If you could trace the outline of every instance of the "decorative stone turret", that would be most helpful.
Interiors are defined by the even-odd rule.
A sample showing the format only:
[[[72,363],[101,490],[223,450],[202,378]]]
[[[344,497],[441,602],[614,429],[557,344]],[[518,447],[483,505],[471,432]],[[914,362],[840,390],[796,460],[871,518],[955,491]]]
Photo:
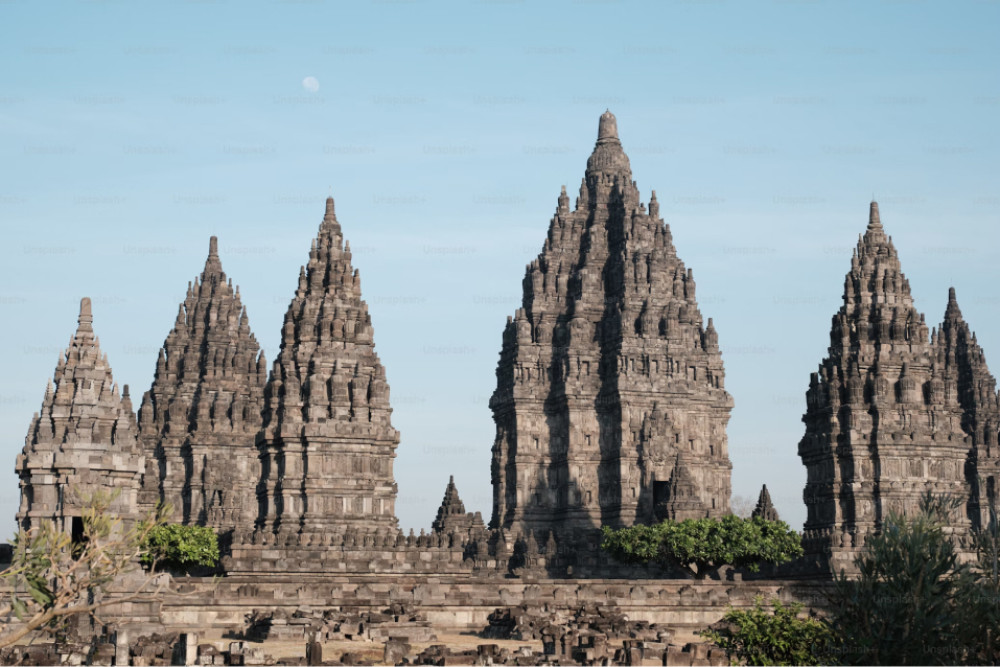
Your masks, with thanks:
[[[689,472],[689,464],[679,453],[676,458],[671,478],[665,484],[654,486],[654,515],[657,520],[661,521],[666,519],[678,521],[690,518],[701,518],[708,515],[699,496],[697,487]]]
[[[762,487],[756,506],[751,515],[753,517],[760,517],[768,521],[779,521],[780,519],[777,511],[774,507],[768,490],[765,483]]]
[[[266,388],[263,430],[257,441],[263,467],[258,493],[260,505],[259,527],[262,531],[324,535],[341,533],[349,528],[360,533],[398,530],[394,506],[397,490],[393,475],[393,461],[400,436],[390,423],[389,389],[384,370],[375,351],[371,318],[361,295],[359,271],[352,269],[350,247],[344,241],[332,198],[327,199],[326,212],[309,254],[309,264],[300,271],[298,287],[285,317],[280,351]]]
[[[731,464],[728,458],[726,428],[733,402],[724,388],[724,371],[716,333],[710,319],[706,327],[696,301],[694,277],[677,256],[668,226],[662,221],[654,192],[647,208],[640,200],[612,113],[600,117],[598,137],[573,211],[563,187],[541,254],[527,266],[523,284],[523,305],[507,323],[497,370],[497,387],[490,402],[496,426],[492,468],[494,499],[491,526],[524,533],[594,529],[602,525],[620,526],[653,519],[670,504],[677,516],[722,516],[729,510]],[[684,499],[670,495],[674,493],[691,491]],[[686,470],[674,470],[680,460]]]
[[[437,533],[453,533],[468,534],[470,530],[485,529],[482,518],[479,512],[473,513],[467,513],[454,483],[454,477],[450,476],[443,500],[436,517],[432,524],[432,530]]]
[[[33,416],[22,453],[17,457],[16,471],[20,479],[21,501],[16,522],[25,530],[39,526],[42,521],[54,521],[57,528],[73,535],[74,539],[82,537],[82,506],[97,492],[113,498],[109,511],[127,525],[139,518],[137,499],[145,463],[137,439],[137,427],[127,384],[120,397],[106,354],[102,353],[92,326],[93,319],[90,298],[83,298],[81,304],[77,330],[65,352],[59,356],[53,379],[48,382],[40,412]]]
[[[968,509],[952,515],[947,529],[961,540],[980,519],[980,506],[986,492],[976,492],[977,460],[990,461],[996,452],[997,399],[994,380],[988,371],[981,351],[963,321],[952,290],[942,329],[929,336],[923,315],[916,310],[895,249],[882,227],[877,203],[871,203],[868,227],[855,250],[845,282],[844,304],[833,318],[829,353],[811,379],[807,393],[806,432],[799,445],[799,453],[807,469],[805,543],[807,552],[830,555],[834,571],[851,568],[852,557],[891,512],[914,512],[925,490],[968,500]]]
[[[1000,430],[1000,409],[995,380],[988,368],[983,351],[963,317],[957,301],[956,292],[953,287],[949,289],[948,303],[942,325],[931,336],[935,357],[935,367],[940,370],[941,380],[932,382],[932,390],[936,396],[941,388],[953,387],[962,412],[961,428],[968,438],[969,448],[966,475],[968,487],[968,515],[973,529],[985,528],[990,522],[989,512],[991,503],[997,510],[997,481],[1000,476],[1000,453],[996,436]]]
[[[267,362],[250,328],[246,309],[241,303],[239,291],[225,275],[218,254],[218,240],[213,235],[203,273],[189,284],[186,297],[179,307],[177,319],[160,352],[152,387],[144,396],[140,410],[140,438],[148,459],[142,500],[149,509],[162,500],[173,507],[173,520],[186,524],[210,525],[220,533],[252,525],[257,517],[256,485],[260,474],[255,439],[260,427]]]

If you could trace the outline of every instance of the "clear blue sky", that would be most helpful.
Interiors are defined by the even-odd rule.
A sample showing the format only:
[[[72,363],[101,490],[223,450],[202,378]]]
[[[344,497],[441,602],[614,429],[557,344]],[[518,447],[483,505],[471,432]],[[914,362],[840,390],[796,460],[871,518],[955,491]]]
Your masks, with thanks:
[[[941,322],[950,285],[995,369],[999,367],[1000,130],[1000,2],[613,2],[431,2],[23,2],[0,1],[0,323],[0,462],[0,527],[10,533],[18,498],[14,461],[60,352],[74,331],[79,297],[94,299],[95,326],[119,382],[131,384],[136,401],[151,383],[157,354],[190,280],[202,269],[210,235],[219,235],[223,267],[240,287],[253,329],[273,361],[283,316],[330,193],[362,277],[402,439],[396,463],[401,526],[428,528],[452,473],[468,509],[490,514],[489,462],[494,430],[488,402],[505,319],[519,304],[524,267],[540,250],[561,184],[576,192],[605,107],[614,110],[643,198],[655,187],[681,258],[694,270],[702,313],[715,318],[735,406],[729,431],[734,493],[752,497],[767,482],[781,515],[801,528],[805,472],[796,453],[809,374],[824,356],[853,246],[875,194],[920,308],[931,324]]]

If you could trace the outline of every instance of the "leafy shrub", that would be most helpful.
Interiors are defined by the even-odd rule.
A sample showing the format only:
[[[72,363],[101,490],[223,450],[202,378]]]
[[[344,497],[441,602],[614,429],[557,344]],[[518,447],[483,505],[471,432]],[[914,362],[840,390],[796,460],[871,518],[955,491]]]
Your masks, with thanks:
[[[44,629],[59,638],[73,625],[69,620],[79,616],[95,615],[103,608],[133,599],[140,595],[154,595],[157,591],[150,576],[137,583],[130,594],[107,588],[113,581],[136,570],[136,559],[146,552],[142,545],[149,532],[162,522],[162,513],[156,512],[126,526],[110,509],[120,492],[82,492],[72,486],[68,490],[81,510],[82,534],[60,530],[52,520],[43,520],[28,530],[19,530],[13,541],[10,565],[0,575],[5,590],[0,593],[0,605],[5,611],[0,617],[0,648],[18,643],[33,632]]]
[[[220,559],[217,536],[211,528],[200,526],[188,526],[177,524],[163,524],[155,527],[150,531],[143,544],[146,552],[141,559],[145,565],[160,564],[186,571],[196,566],[215,566]]]
[[[731,515],[721,518],[688,519],[680,522],[669,520],[650,526],[641,525],[615,530],[606,527],[602,528],[602,548],[618,560],[627,563],[641,563],[656,562],[664,566],[679,565],[703,578],[710,567],[725,565],[744,566],[754,572],[758,571],[761,563],[782,563],[802,555],[801,537],[781,521],[769,521],[759,517],[744,519]]]
[[[994,664],[1000,656],[997,640],[1000,635],[1000,608],[995,588],[989,577],[960,562],[953,544],[943,529],[950,512],[955,511],[960,503],[928,494],[922,499],[919,512],[911,516],[889,514],[879,534],[869,539],[863,551],[855,560],[860,573],[856,579],[839,578],[830,600],[830,620],[838,636],[834,650],[843,664]]]
[[[798,602],[785,606],[776,598],[771,603],[774,612],[770,613],[762,606],[762,600],[758,596],[752,610],[745,611],[730,609],[718,625],[700,634],[726,650],[730,658],[748,665],[812,665],[827,664],[831,662],[828,652],[832,636],[831,631],[826,623],[811,617],[799,617],[804,607]]]

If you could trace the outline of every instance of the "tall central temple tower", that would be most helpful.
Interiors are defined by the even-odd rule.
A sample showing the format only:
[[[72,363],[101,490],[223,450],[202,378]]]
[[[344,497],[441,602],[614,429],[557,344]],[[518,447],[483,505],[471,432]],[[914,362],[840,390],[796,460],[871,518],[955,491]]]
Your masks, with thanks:
[[[539,532],[594,529],[602,525],[620,526],[666,518],[720,516],[729,512],[731,466],[727,449],[726,428],[733,402],[726,390],[718,337],[710,318],[706,326],[696,303],[694,277],[679,258],[653,192],[648,209],[641,201],[612,113],[600,117],[598,137],[573,210],[563,187],[541,254],[528,265],[523,283],[523,305],[506,324],[497,372],[497,387],[490,402],[496,426],[492,465],[494,496],[492,527]]]

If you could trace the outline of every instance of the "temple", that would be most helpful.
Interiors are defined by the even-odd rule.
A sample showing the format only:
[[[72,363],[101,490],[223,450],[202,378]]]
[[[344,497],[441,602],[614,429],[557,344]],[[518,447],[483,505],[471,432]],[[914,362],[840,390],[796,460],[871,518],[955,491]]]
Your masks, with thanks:
[[[212,236],[204,270],[188,287],[185,299],[181,302],[173,329],[168,334],[159,355],[152,387],[144,394],[139,413],[139,437],[147,460],[140,506],[148,511],[160,502],[170,506],[172,519],[180,523],[211,526],[221,534],[254,522],[257,518],[256,481],[259,475],[255,439],[260,427],[267,364],[249,325],[246,309],[242,306],[239,293],[222,269],[216,237]]]
[[[351,266],[350,244],[344,241],[333,198],[327,198],[325,214],[310,251],[308,264],[300,270],[298,287],[286,313],[279,352],[266,387],[262,429],[256,440],[262,467],[258,489],[259,513],[256,526],[260,531],[342,534],[346,528],[396,534],[398,523],[395,514],[396,485],[392,472],[399,435],[390,422],[389,389],[383,368],[374,348],[373,328],[367,305],[361,298],[360,273]]]
[[[137,438],[137,427],[127,384],[120,396],[108,361],[94,332],[91,300],[85,297],[81,302],[77,329],[64,353],[59,356],[53,378],[46,387],[41,409],[31,420],[23,451],[17,458],[15,469],[20,479],[21,503],[16,519],[21,530],[29,530],[48,520],[75,539],[83,539],[82,511],[93,501],[103,497],[112,513],[127,525],[139,519],[138,499],[145,463]]]
[[[964,542],[971,528],[983,526],[988,493],[994,488],[998,415],[995,382],[986,365],[982,351],[961,316],[954,289],[950,290],[943,325],[929,334],[924,316],[916,309],[896,251],[881,222],[878,204],[871,202],[868,225],[851,258],[851,268],[846,277],[843,307],[833,318],[828,356],[812,376],[807,394],[806,429],[798,450],[807,471],[805,542],[807,551],[830,559],[834,570],[850,569],[853,558],[890,513],[915,512],[924,492],[946,495],[962,500],[963,506],[952,515],[946,530]]]
[[[191,576],[159,595],[128,596],[113,624],[88,626],[92,634],[114,626],[116,664],[169,664],[181,653],[152,657],[146,646],[128,646],[128,633],[183,632],[185,650],[201,651],[191,628],[212,628],[232,639],[228,661],[206,649],[198,664],[269,664],[242,640],[263,635],[306,642],[312,664],[321,641],[386,641],[386,662],[404,664],[398,639],[432,642],[431,623],[495,638],[538,639],[546,654],[506,654],[512,664],[624,664],[727,664],[666,645],[674,628],[690,635],[720,620],[728,609],[750,610],[760,596],[803,601],[822,609],[833,573],[856,574],[854,559],[892,513],[913,513],[927,492],[959,499],[944,528],[965,560],[973,556],[972,536],[991,522],[1000,474],[1000,401],[983,353],[950,288],[941,324],[931,329],[918,310],[875,201],[845,277],[842,306],[832,319],[828,352],[809,380],[798,453],[806,469],[804,559],[761,570],[716,566],[694,580],[664,561],[641,565],[616,561],[600,548],[599,528],[729,515],[731,486],[727,431],[733,401],[726,389],[718,331],[698,307],[693,272],[680,260],[655,195],[642,202],[612,114],[605,112],[573,207],[563,186],[540,253],[525,269],[522,304],[504,326],[493,395],[492,518],[467,510],[452,476],[429,530],[402,532],[397,524],[394,462],[401,434],[394,428],[386,372],[375,349],[374,328],[331,197],[280,329],[280,349],[269,370],[238,291],[222,268],[217,239],[211,236],[205,267],[189,286],[155,363],[155,376],[135,418],[127,385],[120,394],[93,328],[91,301],[82,299],[76,332],[58,362],[15,464],[22,493],[16,521],[25,531],[49,524],[84,540],[82,514],[91,497],[103,494],[126,527],[164,505],[172,522],[210,527],[223,538],[219,578]],[[766,485],[751,515],[771,522],[780,518]],[[557,625],[612,606],[604,617],[557,635]],[[435,645],[405,664],[453,664]],[[501,664],[495,644],[457,663]],[[623,648],[608,652],[607,639],[617,632]],[[357,664],[361,655],[347,652],[344,664]],[[479,443],[484,465],[491,443]]]
[[[642,203],[617,131],[616,117],[609,112],[600,117],[598,137],[573,209],[563,187],[541,254],[528,265],[523,282],[523,305],[507,323],[497,370],[497,386],[490,403],[496,425],[492,467],[494,494],[492,527],[522,532],[578,531],[672,518],[721,516],[729,512],[731,466],[725,430],[733,403],[724,386],[724,373],[717,333],[710,318],[706,324],[696,303],[694,274],[679,259],[653,192],[648,207]]]
[[[434,520],[431,527],[435,533],[445,534],[454,532],[467,534],[471,534],[485,528],[480,512],[466,512],[465,507],[459,496],[454,480],[454,476],[451,476],[448,483],[442,503]]]
[[[764,484],[759,495],[757,503],[751,515],[753,517],[759,517],[768,521],[779,521],[780,517],[777,511],[774,507],[768,490],[766,484]]]

